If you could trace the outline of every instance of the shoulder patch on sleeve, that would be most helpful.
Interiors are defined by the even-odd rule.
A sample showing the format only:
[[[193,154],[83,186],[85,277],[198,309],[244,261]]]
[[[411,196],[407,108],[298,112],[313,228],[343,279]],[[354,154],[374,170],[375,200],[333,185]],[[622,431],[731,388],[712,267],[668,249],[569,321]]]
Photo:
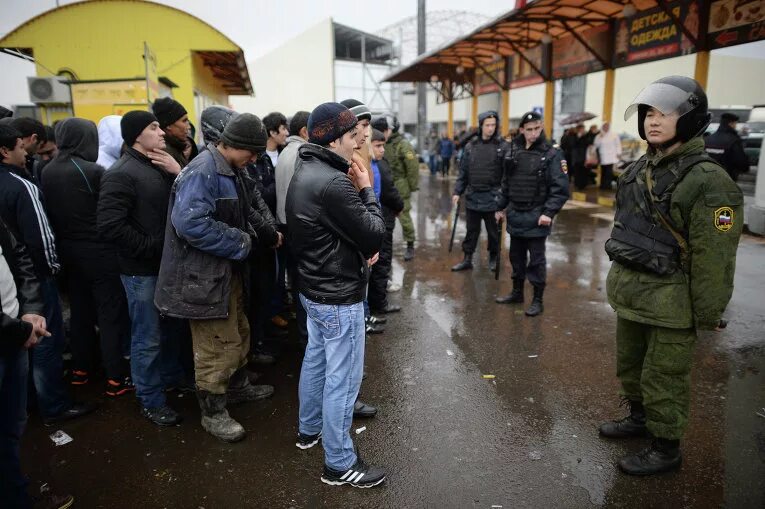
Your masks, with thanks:
[[[407,151],[405,155],[406,159],[409,160],[413,159],[414,157],[414,156],[413,152],[409,151]]]
[[[568,167],[567,162],[565,159],[561,159],[561,170],[564,174],[568,174]]]
[[[727,232],[733,227],[734,223],[734,210],[730,207],[725,206],[719,208],[714,211],[714,224],[716,229],[722,232]]]

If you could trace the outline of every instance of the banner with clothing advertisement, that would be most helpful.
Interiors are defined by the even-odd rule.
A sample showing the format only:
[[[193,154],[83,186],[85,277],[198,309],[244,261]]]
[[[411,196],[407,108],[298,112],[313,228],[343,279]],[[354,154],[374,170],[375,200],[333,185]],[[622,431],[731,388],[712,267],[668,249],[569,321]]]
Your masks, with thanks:
[[[710,49],[714,49],[757,41],[765,39],[765,0],[720,0],[711,2],[708,30],[708,44]]]
[[[635,16],[617,21],[614,42],[614,67],[621,67],[694,53],[696,49],[693,43],[673,21],[671,17],[660,7],[638,12]],[[698,37],[700,25],[700,16],[698,2],[694,1],[687,3],[675,2],[669,3],[668,7],[677,19],[681,20],[685,29],[693,35]]]
[[[568,78],[602,70],[606,67],[595,57],[586,46],[573,36],[553,40],[553,55],[552,70],[554,79]],[[606,59],[611,53],[611,36],[609,25],[605,24],[600,26],[594,27],[580,33],[581,36],[593,50]]]

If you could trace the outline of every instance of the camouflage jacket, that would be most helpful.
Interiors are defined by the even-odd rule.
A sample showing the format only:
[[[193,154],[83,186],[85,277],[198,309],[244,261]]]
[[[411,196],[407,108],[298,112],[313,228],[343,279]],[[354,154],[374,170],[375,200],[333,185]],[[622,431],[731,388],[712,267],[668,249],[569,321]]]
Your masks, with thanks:
[[[409,142],[399,133],[393,133],[390,137],[386,144],[386,158],[389,162],[395,184],[402,196],[406,198],[410,192],[414,192],[418,190],[419,174],[419,163],[417,155]]]
[[[671,328],[696,328],[708,331],[716,327],[732,295],[737,247],[743,226],[743,194],[722,167],[712,162],[703,162],[694,166],[677,185],[670,198],[670,219],[687,243],[683,269],[665,276],[631,269],[614,261],[608,275],[607,284],[608,301],[620,317],[642,323]],[[668,171],[677,172],[681,158],[704,152],[704,141],[700,138],[694,138],[667,155],[649,151],[644,157],[655,178]],[[636,176],[645,182],[645,169]]]

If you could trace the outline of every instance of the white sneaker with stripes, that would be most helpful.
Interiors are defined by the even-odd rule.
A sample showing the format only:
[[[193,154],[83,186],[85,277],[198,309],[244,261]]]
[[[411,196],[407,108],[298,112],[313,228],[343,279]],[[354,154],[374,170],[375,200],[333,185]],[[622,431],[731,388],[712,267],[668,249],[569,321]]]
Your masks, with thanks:
[[[348,484],[353,487],[360,488],[370,488],[379,485],[385,481],[386,475],[382,469],[365,464],[359,457],[356,462],[352,467],[346,471],[338,471],[331,469],[325,465],[323,474],[321,478],[322,482],[334,486],[338,486]]]

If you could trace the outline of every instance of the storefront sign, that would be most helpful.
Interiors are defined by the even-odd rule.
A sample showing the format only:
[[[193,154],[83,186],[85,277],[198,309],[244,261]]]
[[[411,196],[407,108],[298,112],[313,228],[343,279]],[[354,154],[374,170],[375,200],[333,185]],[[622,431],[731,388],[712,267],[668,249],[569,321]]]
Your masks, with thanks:
[[[500,85],[496,83],[495,79],[501,83],[505,83],[505,75],[507,64],[507,60],[503,59],[498,61],[489,63],[482,64],[484,69],[476,66],[477,94],[480,95],[499,92],[501,89]]]
[[[720,0],[712,2],[709,19],[708,32],[708,45],[712,49],[747,43],[765,39],[765,0]]]
[[[544,78],[537,73],[534,69],[525,59],[520,56],[514,56],[511,61],[512,73],[512,78],[510,84],[510,89],[524,87],[538,84],[544,82]],[[534,64],[537,69],[543,69],[543,47],[539,45],[527,50],[523,50],[523,55]]]
[[[603,64],[577,39],[573,36],[553,40],[553,78],[558,79],[567,78],[586,74],[604,69]],[[592,28],[581,33],[581,37],[586,41],[590,47],[600,55],[606,57],[611,54],[609,50],[611,36],[608,24]]]
[[[614,66],[619,67],[684,55],[697,52],[693,42],[684,35],[683,30],[678,27],[670,16],[660,7],[642,11],[632,17],[620,20],[617,25],[614,46]],[[685,28],[692,34],[698,35],[700,20],[698,5],[696,1],[687,4],[675,2],[669,4],[669,8],[676,18],[680,20]]]

